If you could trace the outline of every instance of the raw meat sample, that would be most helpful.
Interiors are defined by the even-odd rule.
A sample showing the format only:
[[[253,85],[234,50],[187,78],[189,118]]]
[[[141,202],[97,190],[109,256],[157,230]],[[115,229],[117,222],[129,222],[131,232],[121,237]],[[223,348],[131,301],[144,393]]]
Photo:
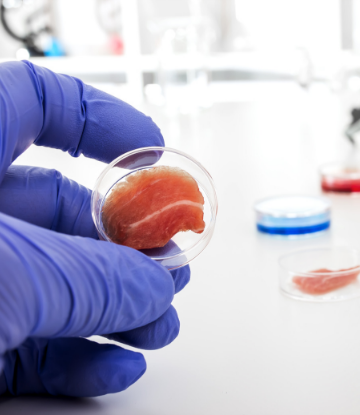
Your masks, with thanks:
[[[293,276],[293,282],[297,285],[299,289],[305,293],[314,295],[319,294],[324,294],[345,286],[355,281],[360,271],[358,266],[351,268],[345,269],[341,269],[336,271],[332,271],[326,268],[310,271],[312,273],[320,273],[324,274],[314,277],[309,277]]]
[[[122,181],[115,185],[105,202],[102,209],[102,218],[104,229],[107,235],[113,242],[137,249],[146,249],[162,247],[178,232],[191,230],[196,233],[202,233],[205,227],[203,219],[204,199],[198,187],[197,183],[191,175],[179,168],[160,166],[142,170],[128,176]]]

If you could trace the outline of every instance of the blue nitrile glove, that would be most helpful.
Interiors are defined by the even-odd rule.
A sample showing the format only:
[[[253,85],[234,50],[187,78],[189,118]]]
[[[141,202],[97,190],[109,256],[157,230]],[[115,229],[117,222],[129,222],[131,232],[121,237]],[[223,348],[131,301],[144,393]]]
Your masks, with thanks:
[[[174,294],[185,286],[189,279],[189,268],[183,268],[171,274],[161,266],[133,249],[98,240],[90,213],[90,191],[53,170],[21,166],[10,166],[13,160],[33,143],[58,148],[75,156],[81,154],[108,162],[122,153],[138,147],[163,144],[161,133],[150,119],[123,102],[86,85],[72,77],[56,74],[27,62],[11,62],[0,65],[0,323],[0,394],[48,393],[53,395],[94,396],[124,390],[144,373],[146,364],[142,355],[111,344],[98,344],[82,338],[96,334],[101,335],[138,348],[153,349],[165,346],[178,335],[179,323],[175,309],[170,305]]]

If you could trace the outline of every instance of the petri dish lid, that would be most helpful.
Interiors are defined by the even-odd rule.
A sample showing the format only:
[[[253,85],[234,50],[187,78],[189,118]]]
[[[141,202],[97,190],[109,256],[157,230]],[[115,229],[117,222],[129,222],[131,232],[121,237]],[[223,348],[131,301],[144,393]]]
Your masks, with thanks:
[[[324,213],[329,212],[331,207],[330,201],[327,199],[322,197],[302,196],[279,196],[263,199],[255,203],[254,208],[257,213],[274,217],[283,218],[300,218],[314,216]]]
[[[330,226],[330,213],[331,205],[329,200],[323,197],[318,197],[297,195],[291,196],[279,196],[263,199],[257,202],[254,207],[257,215],[257,227],[259,231],[271,234],[286,235],[304,235],[322,231],[326,229]]]

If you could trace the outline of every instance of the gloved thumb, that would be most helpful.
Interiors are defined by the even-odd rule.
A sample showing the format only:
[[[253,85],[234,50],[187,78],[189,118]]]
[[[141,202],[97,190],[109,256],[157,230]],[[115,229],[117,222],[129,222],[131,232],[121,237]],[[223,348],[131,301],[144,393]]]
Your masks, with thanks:
[[[6,351],[17,347],[28,337],[46,337],[87,336],[125,331],[146,325],[161,316],[170,306],[174,293],[174,284],[171,274],[165,269],[141,253],[130,248],[92,239],[61,234],[0,214],[0,283],[2,288],[0,295],[0,355]]]

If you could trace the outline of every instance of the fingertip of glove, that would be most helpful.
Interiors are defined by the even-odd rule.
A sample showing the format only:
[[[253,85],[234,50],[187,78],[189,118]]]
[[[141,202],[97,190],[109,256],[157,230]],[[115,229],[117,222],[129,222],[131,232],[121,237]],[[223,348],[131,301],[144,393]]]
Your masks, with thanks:
[[[82,133],[81,141],[76,151],[76,155],[83,153],[85,156],[94,158],[108,163],[112,161],[120,155],[138,148],[157,146],[164,147],[164,140],[159,128],[151,118],[127,103],[102,91],[96,89],[85,84],[81,99],[86,107],[86,123]],[[99,140],[101,140],[101,145],[99,148]],[[102,120],[106,120],[105,124]]]
[[[144,116],[144,124],[146,124],[147,136],[147,140],[149,140],[149,144],[147,145],[154,146],[165,147],[165,142],[160,129],[150,116],[143,114]]]
[[[191,274],[190,268],[187,264],[185,267],[180,268],[170,271],[171,274],[173,278],[175,289],[175,293],[179,292],[189,283]]]
[[[111,344],[100,344],[79,338],[50,339],[46,356],[47,363],[43,369],[41,375],[42,380],[47,390],[54,395],[63,395],[79,397],[91,397],[120,392],[126,389],[138,380],[146,372],[146,362],[143,355]]]
[[[162,348],[173,342],[179,334],[180,328],[180,322],[176,311],[174,307],[170,306],[168,310],[163,315],[153,322],[139,328],[124,332],[107,335],[105,337],[112,340],[144,350],[154,350]]]
[[[137,380],[141,378],[146,371],[147,367],[146,362],[144,356],[140,353],[130,351],[116,347],[116,351],[114,355],[113,359],[110,363],[107,369],[110,370],[114,370],[113,368],[117,366],[118,370],[118,375],[115,373],[114,379],[112,383],[112,391],[110,392],[106,391],[105,393],[114,393],[122,391],[126,389],[136,382]]]

